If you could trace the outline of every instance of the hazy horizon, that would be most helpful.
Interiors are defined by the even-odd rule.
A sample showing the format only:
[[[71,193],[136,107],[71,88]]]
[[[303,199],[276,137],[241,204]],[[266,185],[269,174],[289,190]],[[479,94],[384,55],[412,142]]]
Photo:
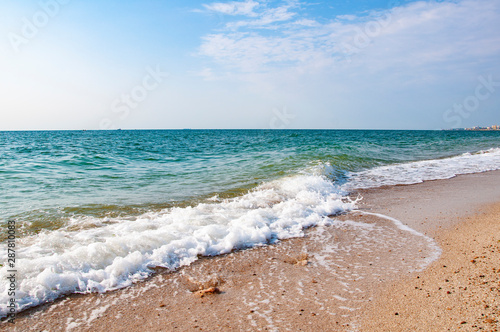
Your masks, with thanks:
[[[0,69],[2,73],[0,108],[2,112],[1,131],[23,130],[178,129],[327,129],[437,130],[458,127],[500,125],[500,1],[358,1],[354,3],[340,2],[286,0],[282,1],[170,1],[166,3],[154,1],[88,1],[84,3],[65,0],[46,0],[26,3],[1,2],[0,45]]]

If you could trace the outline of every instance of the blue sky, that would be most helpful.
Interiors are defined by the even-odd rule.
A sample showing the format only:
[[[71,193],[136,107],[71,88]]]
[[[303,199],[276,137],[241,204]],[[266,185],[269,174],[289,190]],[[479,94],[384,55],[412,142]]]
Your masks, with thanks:
[[[79,1],[71,0],[12,1],[0,0],[0,130],[151,128],[302,128],[432,129],[500,124],[500,0],[476,1],[324,1],[274,0],[219,1]]]

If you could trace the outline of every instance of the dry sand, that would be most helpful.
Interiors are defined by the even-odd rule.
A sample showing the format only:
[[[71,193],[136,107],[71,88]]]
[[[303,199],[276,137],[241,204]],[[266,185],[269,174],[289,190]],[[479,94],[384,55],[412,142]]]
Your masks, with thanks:
[[[176,272],[161,271],[148,280],[118,291],[102,294],[72,295],[50,304],[34,308],[18,315],[14,328],[4,323],[0,328],[18,331],[218,331],[237,330],[250,331],[263,330],[296,331],[405,331],[414,330],[429,331],[458,330],[495,330],[498,326],[499,307],[500,233],[498,216],[500,204],[485,208],[485,204],[500,202],[500,171],[408,186],[398,186],[361,192],[365,198],[360,210],[382,213],[399,219],[418,231],[433,236],[443,250],[442,257],[424,271],[417,272],[434,253],[429,239],[400,229],[387,219],[355,213],[342,217],[332,225],[313,228],[307,231],[305,238],[287,240],[275,245],[232,253],[224,256],[202,259]]]

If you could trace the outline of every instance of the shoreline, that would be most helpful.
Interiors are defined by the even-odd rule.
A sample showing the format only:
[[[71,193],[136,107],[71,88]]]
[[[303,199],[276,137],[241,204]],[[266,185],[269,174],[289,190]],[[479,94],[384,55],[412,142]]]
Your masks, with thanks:
[[[273,245],[234,252],[228,255],[205,258],[171,273],[160,272],[147,280],[126,288],[103,294],[70,295],[53,303],[29,309],[18,314],[14,330],[24,331],[57,330],[95,331],[142,330],[225,330],[236,329],[300,330],[312,331],[319,328],[338,330],[364,330],[363,323],[372,302],[377,303],[387,289],[412,276],[419,267],[412,263],[431,253],[416,238],[409,236],[404,247],[397,243],[369,241],[369,234],[359,243],[359,225],[348,220],[361,221],[388,239],[398,231],[380,218],[376,220],[354,214],[341,217],[340,225],[313,228],[307,231],[305,238],[295,238]],[[461,175],[451,179],[429,181],[417,184],[364,190],[360,191],[364,198],[359,207],[360,211],[375,212],[398,219],[411,228],[435,238],[444,250],[443,257],[447,254],[447,247],[440,242],[442,234],[454,226],[461,228],[460,222],[480,211],[486,205],[500,202],[500,189],[493,184],[500,183],[500,170],[482,173]],[[216,286],[220,294],[195,295],[200,286],[205,289]],[[404,253],[401,248],[415,248]],[[0,329],[7,328],[4,322]]]
[[[359,205],[358,209],[388,215],[403,222],[408,226],[418,231],[432,236],[443,229],[452,227],[459,222],[460,218],[473,215],[481,211],[482,207],[488,205],[500,202],[500,186],[494,184],[500,182],[500,170],[458,175],[448,179],[429,180],[424,182],[406,185],[399,185],[359,190],[352,194],[361,194],[363,199]]]

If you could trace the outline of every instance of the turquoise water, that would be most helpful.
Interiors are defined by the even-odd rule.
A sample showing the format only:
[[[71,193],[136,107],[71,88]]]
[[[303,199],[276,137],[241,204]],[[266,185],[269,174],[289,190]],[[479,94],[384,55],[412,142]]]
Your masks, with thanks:
[[[166,130],[162,131],[86,131],[0,132],[0,203],[1,219],[15,218],[39,223],[47,227],[60,219],[79,214],[97,215],[139,213],[149,209],[157,209],[201,198],[218,193],[222,195],[236,195],[266,181],[298,172],[311,165],[328,162],[333,166],[332,180],[342,184],[347,173],[389,164],[446,157],[493,148],[500,146],[500,132],[395,131],[293,130],[280,131],[250,130]]]
[[[347,199],[348,192],[361,188],[410,183],[452,177],[456,175],[500,169],[500,132],[324,130],[184,130],[124,131],[66,131],[0,132],[0,220],[4,226],[8,220],[16,220],[19,274],[18,310],[54,299],[62,294],[116,289],[147,277],[155,266],[175,269],[205,255],[214,255],[303,235],[303,229],[326,222],[327,216],[356,208],[356,203]],[[0,284],[0,315],[8,301],[5,287]],[[7,259],[4,241],[0,261]],[[0,269],[0,279],[8,273],[5,266]],[[5,240],[7,231],[3,231],[0,239]]]

